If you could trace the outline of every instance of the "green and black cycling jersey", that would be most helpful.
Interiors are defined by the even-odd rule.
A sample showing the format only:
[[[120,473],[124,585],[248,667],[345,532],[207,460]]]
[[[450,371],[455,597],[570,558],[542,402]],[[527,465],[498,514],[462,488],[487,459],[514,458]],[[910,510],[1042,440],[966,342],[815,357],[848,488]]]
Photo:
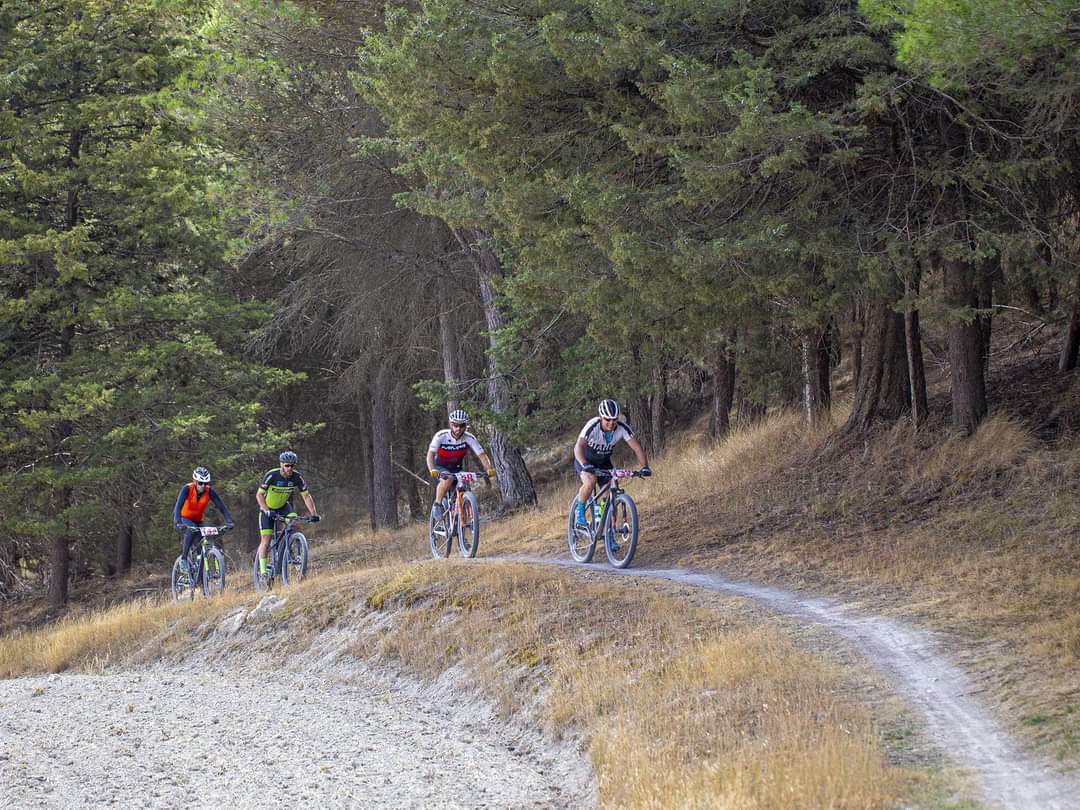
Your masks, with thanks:
[[[268,471],[264,476],[260,485],[259,490],[263,492],[265,501],[268,508],[275,511],[282,510],[287,505],[292,512],[291,502],[294,492],[307,492],[307,486],[302,476],[294,470],[290,477],[284,476],[280,468],[275,468]]]

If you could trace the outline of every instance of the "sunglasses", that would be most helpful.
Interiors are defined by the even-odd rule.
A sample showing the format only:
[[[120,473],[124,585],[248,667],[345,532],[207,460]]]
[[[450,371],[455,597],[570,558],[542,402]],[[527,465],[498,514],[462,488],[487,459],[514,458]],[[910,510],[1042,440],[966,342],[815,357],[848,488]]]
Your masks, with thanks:
[[[468,423],[451,423],[451,427],[454,428],[466,428],[468,425]]]
[[[618,421],[618,419],[616,418],[611,418],[601,417],[601,421],[604,422],[611,422],[613,423]]]
[[[295,465],[291,463],[284,463],[280,465],[283,468],[293,468]]]

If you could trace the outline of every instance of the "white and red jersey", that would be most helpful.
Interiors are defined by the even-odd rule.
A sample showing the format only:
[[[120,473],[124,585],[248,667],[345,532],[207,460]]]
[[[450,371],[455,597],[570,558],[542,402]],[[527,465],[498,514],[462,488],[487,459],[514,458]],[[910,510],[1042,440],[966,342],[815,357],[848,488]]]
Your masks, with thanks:
[[[450,429],[442,429],[435,434],[429,446],[429,452],[434,452],[436,465],[452,470],[459,469],[466,455],[470,449],[479,457],[485,451],[473,434],[466,430],[460,438],[455,438]]]

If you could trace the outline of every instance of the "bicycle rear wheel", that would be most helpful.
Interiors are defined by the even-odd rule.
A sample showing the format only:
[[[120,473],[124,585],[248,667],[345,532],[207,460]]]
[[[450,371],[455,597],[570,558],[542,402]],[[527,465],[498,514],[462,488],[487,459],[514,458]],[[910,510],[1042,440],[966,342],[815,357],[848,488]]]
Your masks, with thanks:
[[[292,583],[297,584],[306,576],[308,569],[308,542],[305,535],[300,532],[292,532],[289,536],[287,543],[283,544],[282,557],[280,566],[282,582],[286,585]]]
[[[179,600],[185,596],[193,601],[196,585],[192,576],[183,572],[181,566],[182,557],[177,557],[172,568],[171,575],[171,589],[174,600]]]
[[[220,549],[215,547],[209,549],[203,562],[202,579],[203,594],[207,597],[217,596],[225,591],[226,559]]]
[[[440,510],[441,514],[439,520],[435,519],[434,514],[429,514],[429,542],[433,558],[448,557],[451,549],[453,535],[450,530],[448,511],[444,504]]]
[[[466,558],[474,558],[477,553],[479,538],[479,509],[477,499],[473,492],[465,492],[462,497],[461,511],[457,535],[458,533],[459,548],[461,555]]]
[[[596,541],[590,528],[577,528],[576,523],[576,505],[577,501],[576,497],[570,500],[567,523],[567,539],[571,557],[579,563],[588,563],[592,561],[595,551]]]
[[[614,500],[610,507],[612,514],[606,524],[604,533],[607,556],[611,565],[617,568],[625,568],[629,566],[636,550],[639,528],[636,506],[629,494],[621,493]]]

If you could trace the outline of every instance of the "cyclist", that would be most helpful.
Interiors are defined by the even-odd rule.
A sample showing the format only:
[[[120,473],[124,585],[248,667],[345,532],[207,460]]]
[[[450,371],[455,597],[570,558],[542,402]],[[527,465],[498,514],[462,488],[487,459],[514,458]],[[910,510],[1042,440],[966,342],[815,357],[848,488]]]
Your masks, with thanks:
[[[469,416],[464,410],[456,409],[449,414],[449,428],[438,431],[431,440],[426,459],[431,477],[437,479],[442,477],[437,486],[432,511],[435,521],[441,518],[440,504],[452,485],[457,482],[451,475],[460,471],[464,458],[471,449],[484,467],[489,479],[496,477],[496,471],[492,465],[488,456],[474,435],[467,431]]]
[[[181,569],[186,574],[190,574],[189,554],[192,547],[201,534],[195,530],[202,525],[205,510],[211,500],[222,516],[228,529],[232,529],[235,524],[227,507],[217,493],[211,486],[211,474],[205,466],[199,466],[194,469],[191,482],[184,484],[181,488],[175,505],[173,518],[175,528],[182,531]]]
[[[596,484],[597,473],[613,469],[611,459],[614,446],[621,440],[625,440],[634,452],[640,465],[640,474],[647,477],[652,474],[645,451],[628,424],[619,419],[620,410],[616,400],[606,399],[599,403],[597,416],[588,421],[580,433],[574,448],[574,465],[582,483],[576,502],[576,524],[583,528],[588,526],[585,513],[585,505]]]
[[[274,521],[278,517],[295,517],[297,514],[292,503],[293,492],[299,491],[304,501],[313,522],[317,522],[321,519],[317,513],[313,499],[302,476],[294,469],[298,461],[297,453],[286,450],[279,455],[280,466],[270,470],[265,474],[255,496],[260,510],[259,520],[260,536],[259,556],[260,574],[266,577],[269,568],[268,551],[273,532]]]

